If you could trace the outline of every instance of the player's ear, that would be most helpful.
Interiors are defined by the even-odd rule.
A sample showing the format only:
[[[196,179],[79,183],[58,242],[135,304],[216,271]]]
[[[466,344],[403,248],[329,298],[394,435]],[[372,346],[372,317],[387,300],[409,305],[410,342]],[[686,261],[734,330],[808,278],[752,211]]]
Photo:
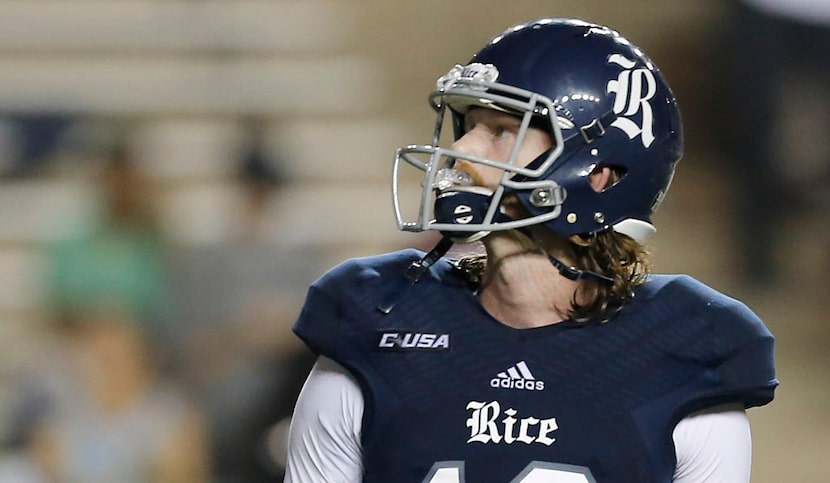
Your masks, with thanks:
[[[608,166],[603,166],[601,167],[597,167],[589,176],[589,181],[593,190],[597,192],[601,191],[612,184],[613,178],[612,179],[613,172],[612,168]]]

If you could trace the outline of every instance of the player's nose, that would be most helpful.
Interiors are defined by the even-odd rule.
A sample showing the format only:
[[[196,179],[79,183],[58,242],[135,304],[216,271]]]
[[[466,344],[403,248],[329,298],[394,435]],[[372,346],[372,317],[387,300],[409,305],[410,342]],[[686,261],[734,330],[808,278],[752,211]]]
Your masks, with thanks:
[[[484,136],[479,131],[480,128],[475,127],[456,140],[452,145],[452,150],[471,155],[485,157],[487,148]]]

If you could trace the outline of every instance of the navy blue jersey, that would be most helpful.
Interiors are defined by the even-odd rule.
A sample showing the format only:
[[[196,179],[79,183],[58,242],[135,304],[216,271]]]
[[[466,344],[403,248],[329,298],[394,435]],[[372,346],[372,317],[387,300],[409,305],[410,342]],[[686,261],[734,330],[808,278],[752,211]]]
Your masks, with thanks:
[[[749,408],[770,402],[776,386],[773,361],[773,336],[748,308],[687,276],[654,275],[637,292],[635,298],[612,321],[603,324],[566,321],[539,328],[518,330],[507,326],[491,317],[446,260],[438,261],[420,281],[406,288],[405,269],[422,255],[412,249],[374,257],[350,260],[332,270],[311,286],[305,306],[294,330],[315,352],[330,357],[353,372],[361,387],[365,401],[363,428],[364,481],[373,483],[472,482],[671,482],[676,463],[672,435],[676,422],[695,410],[736,401]],[[388,315],[377,309],[392,297],[398,302]]]

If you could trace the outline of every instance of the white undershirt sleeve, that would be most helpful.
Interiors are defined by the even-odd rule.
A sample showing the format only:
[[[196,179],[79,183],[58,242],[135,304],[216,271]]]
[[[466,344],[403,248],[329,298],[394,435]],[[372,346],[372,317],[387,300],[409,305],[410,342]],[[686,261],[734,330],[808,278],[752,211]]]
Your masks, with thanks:
[[[750,482],[751,458],[751,438],[749,421],[742,405],[736,404],[715,407],[691,414],[678,423],[673,433],[677,459],[673,483],[746,483]]]
[[[321,356],[314,365],[300,393],[290,425],[285,483],[359,483],[362,479],[362,454],[360,436],[364,403],[359,385],[347,370],[332,360]]]

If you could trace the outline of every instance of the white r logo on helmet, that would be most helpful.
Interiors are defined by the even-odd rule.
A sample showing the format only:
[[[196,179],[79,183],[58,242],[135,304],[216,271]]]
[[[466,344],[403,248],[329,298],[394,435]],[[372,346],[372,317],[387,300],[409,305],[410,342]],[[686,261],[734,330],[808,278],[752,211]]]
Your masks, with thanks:
[[[625,68],[615,80],[610,80],[607,85],[607,92],[616,94],[612,111],[619,116],[611,125],[625,132],[631,140],[639,134],[644,147],[648,148],[654,142],[652,108],[648,101],[652,99],[656,92],[656,81],[653,73],[647,68],[632,69],[637,63],[619,54],[612,54],[607,61]],[[636,115],[638,111],[642,113],[642,126],[627,117]]]

